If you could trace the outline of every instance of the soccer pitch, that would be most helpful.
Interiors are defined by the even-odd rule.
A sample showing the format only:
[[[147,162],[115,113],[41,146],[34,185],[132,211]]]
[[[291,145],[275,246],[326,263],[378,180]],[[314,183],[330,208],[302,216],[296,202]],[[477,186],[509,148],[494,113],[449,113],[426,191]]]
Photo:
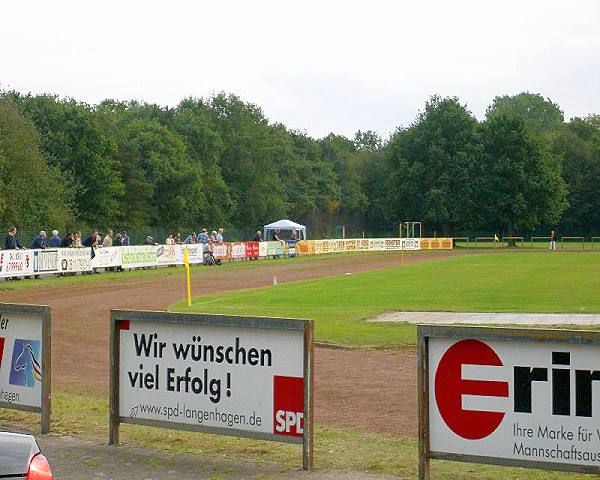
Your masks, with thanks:
[[[182,301],[172,306],[172,310],[237,315],[254,315],[316,319],[316,341],[364,347],[398,347],[415,344],[415,329],[413,325],[376,323],[363,321],[386,312],[401,311],[512,312],[543,313],[600,313],[600,252],[534,252],[503,252],[447,258],[434,261],[411,264],[363,273],[338,276],[195,298],[190,309]]]

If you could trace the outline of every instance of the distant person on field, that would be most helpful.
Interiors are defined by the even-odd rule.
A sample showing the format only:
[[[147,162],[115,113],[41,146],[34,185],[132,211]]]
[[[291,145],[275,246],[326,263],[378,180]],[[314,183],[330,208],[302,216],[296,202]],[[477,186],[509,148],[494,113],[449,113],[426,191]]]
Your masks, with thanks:
[[[552,250],[556,250],[556,233],[553,229],[551,232],[550,238],[550,242],[549,249]]]
[[[223,228],[219,228],[217,233],[216,234],[216,241],[219,242],[224,242],[224,232]]]
[[[73,237],[74,233],[72,232],[68,232],[62,240],[60,246],[62,248],[69,248],[73,246],[74,240],[73,242]]]
[[[16,237],[17,229],[15,226],[11,226],[8,231],[7,235],[4,242],[4,249],[8,250],[19,249],[23,249],[25,248],[21,245]]]
[[[38,236],[33,241],[30,246],[31,249],[45,249],[46,247],[46,240],[47,236],[46,232],[42,230],[43,231],[40,231]]]
[[[56,248],[60,247],[62,241],[60,237],[58,235],[59,232],[56,230],[52,230],[52,235],[50,239],[48,239],[47,246],[52,248]]]
[[[259,229],[259,231],[257,231],[253,239],[253,241],[260,242],[262,241],[262,233]]]

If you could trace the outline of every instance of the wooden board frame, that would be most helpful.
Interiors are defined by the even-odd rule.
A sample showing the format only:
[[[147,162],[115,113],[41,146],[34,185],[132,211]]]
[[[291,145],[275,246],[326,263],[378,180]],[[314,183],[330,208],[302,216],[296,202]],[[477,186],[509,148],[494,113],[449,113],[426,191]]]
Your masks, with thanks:
[[[109,445],[119,445],[119,424],[128,423],[156,427],[200,432],[290,443],[303,443],[303,470],[312,470],[314,466],[314,324],[312,320],[259,317],[250,317],[153,311],[141,311],[111,310],[110,317],[110,396]],[[197,425],[189,425],[166,421],[140,419],[121,416],[119,410],[119,385],[120,341],[119,324],[120,320],[139,321],[153,321],[167,323],[235,327],[304,331],[304,355],[303,364],[304,386],[304,437],[287,437],[264,433]]]
[[[562,471],[582,473],[600,473],[600,467],[556,463],[550,462],[525,461],[494,457],[469,455],[443,452],[434,452],[430,450],[429,423],[429,338],[493,340],[528,342],[567,343],[591,345],[600,345],[600,331],[582,330],[540,329],[468,326],[419,324],[417,328],[418,410],[419,472],[418,476],[419,480],[430,480],[430,460],[435,459],[518,467],[533,468],[556,471]]]
[[[0,408],[12,409],[31,412],[40,413],[40,434],[46,434],[50,432],[51,402],[51,338],[52,316],[52,307],[44,305],[18,304],[0,303],[0,313],[34,316],[39,318],[42,323],[42,369],[41,392],[41,407],[34,407],[23,405],[19,405],[0,401]]]

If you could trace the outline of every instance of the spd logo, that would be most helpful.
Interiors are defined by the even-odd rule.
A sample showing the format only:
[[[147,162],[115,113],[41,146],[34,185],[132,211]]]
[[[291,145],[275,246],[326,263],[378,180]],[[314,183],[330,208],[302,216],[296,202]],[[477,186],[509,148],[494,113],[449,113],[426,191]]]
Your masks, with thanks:
[[[10,372],[9,383],[14,385],[30,387],[34,387],[36,382],[41,382],[42,369],[39,360],[40,341],[35,340],[15,339]]]
[[[303,437],[304,390],[304,383],[303,378],[298,377],[274,376],[274,435],[281,435]]]

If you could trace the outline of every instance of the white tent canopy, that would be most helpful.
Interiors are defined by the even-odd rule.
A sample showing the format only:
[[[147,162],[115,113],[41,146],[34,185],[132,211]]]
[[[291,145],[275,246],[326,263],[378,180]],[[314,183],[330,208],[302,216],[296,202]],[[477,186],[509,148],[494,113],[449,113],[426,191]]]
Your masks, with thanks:
[[[306,227],[294,222],[287,219],[283,219],[264,226],[264,235],[263,237],[266,241],[270,239],[269,234],[277,230],[280,231],[287,231],[291,232],[294,231],[298,232],[298,240],[307,240]]]

